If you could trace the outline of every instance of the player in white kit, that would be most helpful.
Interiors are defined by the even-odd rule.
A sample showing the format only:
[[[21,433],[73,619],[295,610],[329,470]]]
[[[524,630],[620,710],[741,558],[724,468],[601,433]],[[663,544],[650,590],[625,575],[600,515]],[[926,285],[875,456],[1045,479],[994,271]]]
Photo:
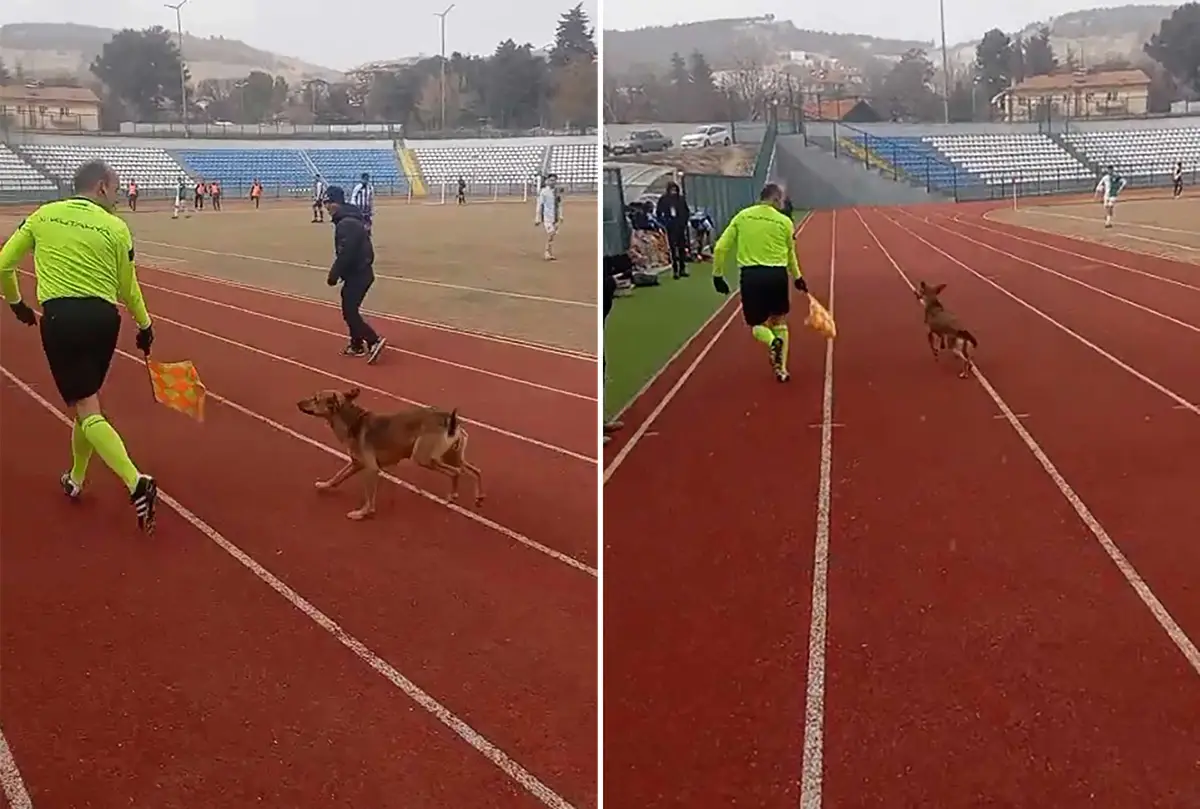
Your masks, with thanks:
[[[561,201],[556,189],[557,175],[550,174],[545,177],[544,183],[537,196],[535,215],[535,225],[542,225],[546,233],[544,259],[548,261],[554,260],[553,249],[553,243],[559,226],[562,220]]]
[[[1105,214],[1105,228],[1112,228],[1114,208],[1117,197],[1126,184],[1126,180],[1115,173],[1113,167],[1109,166],[1097,184],[1094,194],[1094,198],[1102,194]]]
[[[173,209],[173,219],[177,219],[184,208],[184,202],[187,192],[187,178],[184,176],[180,176],[177,181],[177,189]]]

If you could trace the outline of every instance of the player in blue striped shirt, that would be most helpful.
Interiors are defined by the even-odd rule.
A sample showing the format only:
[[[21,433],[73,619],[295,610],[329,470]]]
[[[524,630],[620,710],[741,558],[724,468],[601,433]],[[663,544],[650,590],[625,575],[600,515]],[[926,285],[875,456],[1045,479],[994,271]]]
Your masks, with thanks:
[[[373,215],[374,188],[370,181],[370,173],[364,172],[361,176],[361,181],[355,185],[351,195],[351,204],[357,207],[362,214],[366,230],[370,232],[372,227]]]

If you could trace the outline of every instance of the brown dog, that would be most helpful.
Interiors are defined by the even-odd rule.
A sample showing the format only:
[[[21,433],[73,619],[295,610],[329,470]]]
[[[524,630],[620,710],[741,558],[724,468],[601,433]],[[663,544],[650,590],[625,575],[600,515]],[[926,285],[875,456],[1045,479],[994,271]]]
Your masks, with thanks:
[[[938,296],[946,287],[946,283],[930,287],[922,280],[915,290],[916,297],[921,302],[924,312],[924,321],[928,329],[928,342],[935,359],[939,359],[941,350],[948,348],[964,362],[959,376],[967,379],[973,367],[971,352],[977,345],[977,340],[970,332],[962,328],[956,319],[941,303]]]
[[[317,490],[333,489],[360,471],[365,471],[367,476],[364,482],[365,501],[362,507],[346,514],[351,519],[360,520],[375,512],[379,472],[404,460],[411,460],[423,467],[447,475],[452,481],[451,500],[458,499],[459,477],[465,472],[474,479],[477,507],[484,499],[481,470],[465,460],[468,433],[460,423],[456,410],[446,411],[434,408],[415,407],[391,414],[375,414],[354,402],[362,392],[358,387],[344,392],[329,390],[321,391],[297,403],[299,411],[326,420],[352,459],[330,479],[315,483]]]

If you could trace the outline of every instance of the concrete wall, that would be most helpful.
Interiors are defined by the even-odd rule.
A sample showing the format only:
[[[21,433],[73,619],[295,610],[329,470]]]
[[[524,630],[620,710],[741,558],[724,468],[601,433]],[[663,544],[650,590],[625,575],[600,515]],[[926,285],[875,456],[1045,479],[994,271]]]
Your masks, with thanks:
[[[866,169],[862,163],[835,156],[830,152],[817,146],[805,146],[801,136],[782,136],[777,139],[772,177],[784,182],[795,206],[811,209],[822,209],[869,205],[908,205],[937,201],[945,202],[945,197],[932,195],[903,181],[895,181],[883,177],[876,171]]]

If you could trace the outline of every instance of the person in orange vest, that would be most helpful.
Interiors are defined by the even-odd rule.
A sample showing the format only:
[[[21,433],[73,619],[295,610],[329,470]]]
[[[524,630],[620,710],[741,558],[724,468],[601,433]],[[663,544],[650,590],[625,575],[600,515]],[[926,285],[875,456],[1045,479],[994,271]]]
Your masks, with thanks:
[[[198,178],[195,183],[194,190],[193,206],[194,210],[202,210],[204,206],[204,199],[206,187],[205,182],[202,178]]]
[[[221,188],[219,180],[213,180],[210,183],[208,188],[212,203],[213,210],[217,211],[221,211]]]
[[[250,197],[252,200],[256,211],[259,207],[263,189],[261,182],[257,179],[255,179],[252,184],[250,191]]]
[[[128,184],[127,195],[127,205],[131,211],[136,211],[137,203],[139,192],[136,181],[130,180]]]

